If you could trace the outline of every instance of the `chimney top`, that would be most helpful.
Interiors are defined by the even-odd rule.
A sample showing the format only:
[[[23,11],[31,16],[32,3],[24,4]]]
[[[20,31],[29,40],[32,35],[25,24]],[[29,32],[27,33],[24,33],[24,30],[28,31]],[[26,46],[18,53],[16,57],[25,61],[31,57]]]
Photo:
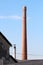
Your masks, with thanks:
[[[26,6],[23,6],[23,8],[26,8]]]
[[[27,9],[26,8],[26,6],[23,6],[23,10]]]
[[[14,48],[16,48],[16,44],[14,44]]]

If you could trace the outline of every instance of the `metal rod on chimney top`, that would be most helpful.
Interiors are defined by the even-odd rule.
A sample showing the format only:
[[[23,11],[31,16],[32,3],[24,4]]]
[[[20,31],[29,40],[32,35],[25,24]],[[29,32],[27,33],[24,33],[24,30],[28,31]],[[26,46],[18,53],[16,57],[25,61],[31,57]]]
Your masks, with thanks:
[[[14,57],[16,60],[16,44],[14,44]]]
[[[23,11],[22,18],[22,60],[27,60],[27,37],[26,26],[26,7],[23,7]]]

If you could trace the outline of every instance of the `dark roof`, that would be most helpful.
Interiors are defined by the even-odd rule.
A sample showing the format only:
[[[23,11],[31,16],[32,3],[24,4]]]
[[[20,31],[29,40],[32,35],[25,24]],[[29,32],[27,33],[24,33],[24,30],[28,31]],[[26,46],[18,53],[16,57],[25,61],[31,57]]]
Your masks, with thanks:
[[[17,63],[18,61],[10,55],[9,55],[14,61],[15,62]]]
[[[11,47],[12,45],[2,33],[0,31],[0,34],[6,41]]]

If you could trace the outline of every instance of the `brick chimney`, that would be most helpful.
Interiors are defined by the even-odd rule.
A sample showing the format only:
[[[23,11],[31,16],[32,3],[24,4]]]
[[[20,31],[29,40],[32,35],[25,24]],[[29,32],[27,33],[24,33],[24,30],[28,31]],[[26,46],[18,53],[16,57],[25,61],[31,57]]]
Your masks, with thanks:
[[[27,37],[26,26],[26,7],[23,7],[22,13],[23,11],[22,16],[22,60],[27,60]]]

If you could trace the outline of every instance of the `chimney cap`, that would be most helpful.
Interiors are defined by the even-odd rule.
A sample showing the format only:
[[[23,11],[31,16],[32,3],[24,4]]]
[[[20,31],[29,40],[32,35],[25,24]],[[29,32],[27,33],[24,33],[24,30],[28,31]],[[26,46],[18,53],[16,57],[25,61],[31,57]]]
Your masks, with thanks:
[[[26,6],[23,6],[23,9],[26,9]]]

